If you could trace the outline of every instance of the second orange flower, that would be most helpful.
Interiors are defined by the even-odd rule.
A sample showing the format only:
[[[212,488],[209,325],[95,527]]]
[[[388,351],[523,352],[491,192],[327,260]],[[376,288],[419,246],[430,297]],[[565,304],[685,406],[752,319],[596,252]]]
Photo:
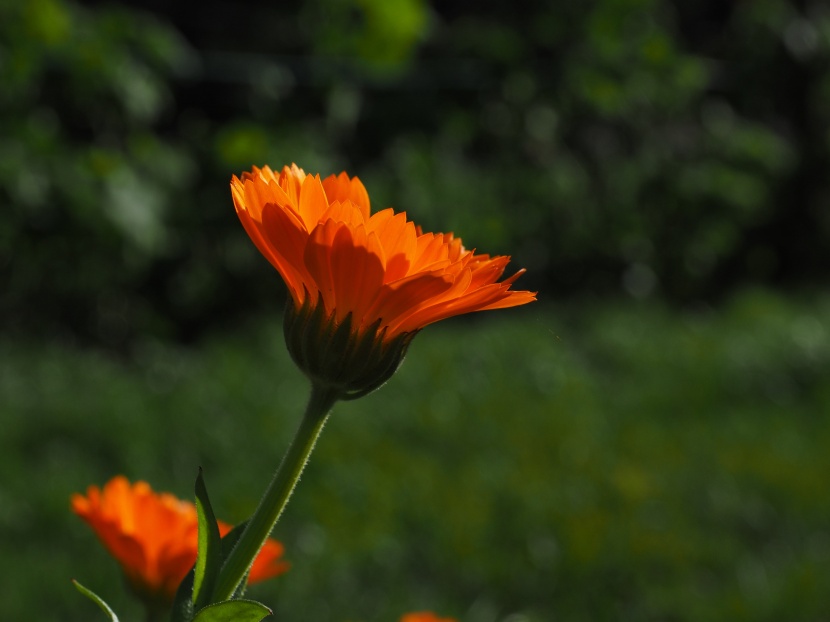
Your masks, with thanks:
[[[112,556],[117,560],[134,591],[146,602],[164,607],[172,603],[177,588],[196,560],[198,524],[196,507],[190,502],[181,500],[170,494],[154,492],[146,482],[130,483],[124,476],[116,476],[101,489],[90,485],[86,495],[74,494],[71,499],[72,509],[91,526]],[[256,583],[285,572],[289,565],[282,560],[283,545],[269,538],[250,570],[249,583]],[[219,521],[220,534],[224,535],[231,530],[231,526]]]

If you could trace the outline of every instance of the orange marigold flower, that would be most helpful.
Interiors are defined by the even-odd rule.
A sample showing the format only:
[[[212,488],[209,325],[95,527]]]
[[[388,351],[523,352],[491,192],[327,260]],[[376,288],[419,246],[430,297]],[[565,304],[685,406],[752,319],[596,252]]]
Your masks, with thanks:
[[[401,213],[397,214],[390,208],[371,215],[369,196],[360,180],[344,173],[321,180],[293,164],[277,174],[266,166],[232,177],[231,188],[237,214],[256,247],[281,274],[293,301],[292,325],[299,322],[303,330],[288,347],[297,362],[313,379],[342,387],[344,391],[366,393],[366,378],[378,369],[364,370],[359,381],[350,374],[332,378],[333,368],[350,368],[354,357],[323,356],[324,361],[308,360],[318,343],[309,348],[308,322],[315,310],[319,317],[313,328],[331,340],[337,329],[345,324],[353,340],[344,338],[340,354],[375,348],[377,367],[394,372],[412,336],[426,325],[469,312],[518,306],[535,300],[535,292],[511,290],[511,286],[524,269],[499,282],[510,257],[479,254],[465,248],[453,234],[424,233]],[[334,360],[332,369],[323,363]]]
[[[196,508],[193,503],[181,500],[169,493],[155,493],[146,482],[141,481],[131,484],[124,476],[116,476],[100,489],[96,486],[89,486],[86,496],[74,494],[71,499],[72,510],[91,526],[108,551],[119,563],[132,588],[146,602],[162,606],[171,604],[179,585],[196,561],[198,536],[198,521]],[[249,583],[260,582],[285,572],[289,565],[281,559],[284,547],[276,540],[268,539],[251,568]],[[231,525],[218,521],[220,534],[224,536],[232,529]]]
[[[440,618],[433,613],[428,611],[424,612],[415,612],[406,614],[401,617],[399,622],[456,622],[456,620],[452,618]]]

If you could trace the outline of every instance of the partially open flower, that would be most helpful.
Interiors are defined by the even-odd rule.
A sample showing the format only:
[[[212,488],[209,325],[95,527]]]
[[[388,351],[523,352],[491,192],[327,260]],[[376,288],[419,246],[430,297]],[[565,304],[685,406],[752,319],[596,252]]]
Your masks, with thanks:
[[[123,476],[116,476],[100,489],[96,486],[89,486],[86,496],[77,493],[71,497],[72,510],[91,526],[110,554],[117,560],[134,591],[145,602],[161,607],[167,606],[173,602],[177,588],[197,559],[198,520],[195,504],[177,498],[170,493],[155,493],[145,481],[132,484]],[[282,560],[283,545],[275,540],[269,539],[254,562],[249,577],[249,583],[260,582],[285,572],[289,565]],[[220,534],[224,535],[232,529],[231,525],[218,521]]]
[[[402,214],[386,209],[371,215],[369,197],[360,180],[343,173],[322,180],[293,165],[277,174],[265,166],[232,178],[232,196],[240,220],[258,249],[280,273],[292,298],[286,321],[286,335],[292,356],[313,381],[339,390],[345,397],[361,395],[378,386],[395,371],[412,336],[427,325],[459,314],[521,305],[535,300],[535,293],[509,289],[524,269],[499,282],[510,257],[482,255],[466,249],[453,234],[424,233]],[[355,366],[357,352],[372,359]]]
[[[406,614],[401,617],[399,622],[457,622],[454,618],[440,618],[433,613],[428,611],[425,612],[415,612]]]

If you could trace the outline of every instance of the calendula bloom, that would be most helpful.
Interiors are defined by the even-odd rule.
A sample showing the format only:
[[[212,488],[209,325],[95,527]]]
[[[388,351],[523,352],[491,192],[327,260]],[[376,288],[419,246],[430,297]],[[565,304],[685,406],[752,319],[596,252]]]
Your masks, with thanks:
[[[162,607],[171,604],[179,585],[196,561],[198,536],[198,521],[196,508],[193,503],[181,500],[169,493],[155,493],[145,481],[132,484],[123,476],[116,476],[100,489],[96,486],[89,486],[86,496],[77,493],[71,497],[72,510],[91,526],[108,551],[119,563],[132,588],[146,602]],[[249,583],[260,582],[285,572],[289,565],[282,560],[283,545],[275,540],[269,539],[254,562],[249,575]],[[231,525],[218,521],[219,533],[224,536],[232,529]]]
[[[440,618],[433,613],[428,611],[426,612],[415,612],[406,614],[401,617],[399,622],[458,622],[452,618]]]
[[[394,373],[413,335],[425,326],[450,317],[471,312],[517,306],[536,300],[533,292],[511,290],[511,286],[524,269],[499,282],[510,259],[506,256],[491,256],[466,249],[454,234],[424,233],[403,214],[388,208],[371,215],[369,196],[360,180],[344,173],[321,180],[320,175],[308,175],[294,164],[277,174],[266,166],[232,177],[232,194],[238,217],[257,248],[279,272],[288,287],[292,302],[286,314],[286,337],[293,358],[313,380],[355,395],[366,393]]]

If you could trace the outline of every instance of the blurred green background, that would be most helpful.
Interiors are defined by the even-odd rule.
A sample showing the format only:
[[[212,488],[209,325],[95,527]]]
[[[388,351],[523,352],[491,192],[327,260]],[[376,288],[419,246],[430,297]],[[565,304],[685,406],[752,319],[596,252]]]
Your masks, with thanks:
[[[120,3],[0,0],[0,540],[2,620],[87,620],[101,614],[70,587],[73,576],[101,594],[128,620],[138,618],[111,560],[68,506],[68,495],[121,473],[186,498],[201,464],[221,518],[238,522],[250,512],[286,446],[306,399],[304,383],[283,349],[280,325],[284,288],[238,224],[227,187],[231,174],[265,163],[360,175],[377,209],[391,204],[430,230],[452,230],[483,252],[508,254],[529,271],[518,284],[541,292],[534,306],[447,321],[418,336],[400,373],[372,397],[338,407],[277,532],[293,565],[289,574],[252,590],[283,620],[326,622],[395,620],[405,610],[432,609],[466,622],[830,620],[830,295],[830,11],[822,1],[633,0],[482,2],[403,0],[298,0],[276,3],[207,0],[199,5],[141,0]]]

